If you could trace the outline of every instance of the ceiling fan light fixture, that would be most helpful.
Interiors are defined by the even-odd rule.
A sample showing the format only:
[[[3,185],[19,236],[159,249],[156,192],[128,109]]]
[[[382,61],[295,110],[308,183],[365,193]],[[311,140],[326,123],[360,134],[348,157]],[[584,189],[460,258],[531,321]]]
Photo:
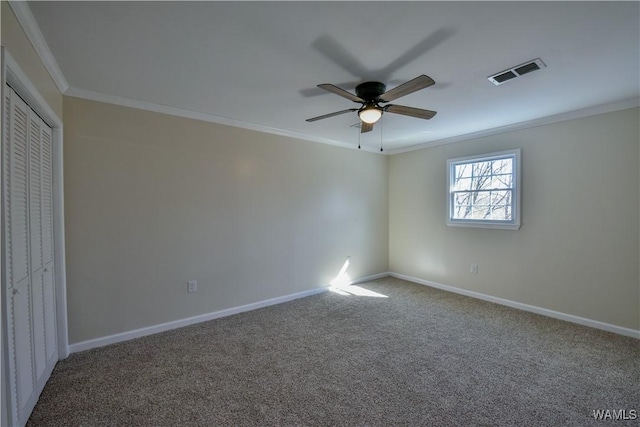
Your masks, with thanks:
[[[372,124],[377,122],[381,118],[382,114],[382,110],[375,106],[371,105],[363,108],[364,109],[359,110],[358,114],[361,120],[366,123]]]

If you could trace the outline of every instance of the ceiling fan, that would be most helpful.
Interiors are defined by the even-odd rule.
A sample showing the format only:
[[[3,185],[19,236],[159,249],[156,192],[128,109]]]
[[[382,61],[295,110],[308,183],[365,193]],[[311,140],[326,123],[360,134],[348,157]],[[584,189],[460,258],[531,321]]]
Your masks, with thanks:
[[[358,85],[355,90],[355,95],[332,84],[320,84],[318,87],[343,97],[357,103],[363,104],[360,108],[352,108],[311,118],[305,121],[311,122],[351,112],[357,111],[359,117],[362,122],[361,133],[369,132],[385,112],[399,114],[424,119],[431,119],[437,112],[429,110],[386,103],[435,84],[434,80],[425,75],[421,75],[388,91],[383,83],[377,82],[365,82]],[[379,104],[388,104],[383,106]]]

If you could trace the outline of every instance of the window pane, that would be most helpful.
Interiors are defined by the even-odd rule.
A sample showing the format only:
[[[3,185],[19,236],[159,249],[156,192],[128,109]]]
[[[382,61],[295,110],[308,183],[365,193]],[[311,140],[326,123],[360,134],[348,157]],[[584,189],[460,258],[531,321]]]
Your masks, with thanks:
[[[474,193],[473,201],[473,205],[490,205],[491,203],[491,192],[487,191],[482,191],[484,192],[480,192]]]
[[[513,159],[509,158],[505,159],[501,159],[492,161],[493,167],[493,174],[512,174],[513,168]]]
[[[495,220],[511,220],[512,218],[511,208],[510,205],[505,205],[507,206],[502,206],[494,208],[494,212],[493,215]]]
[[[461,164],[455,166],[454,177],[457,178],[471,177],[472,171],[472,165],[470,164]]]
[[[455,208],[454,212],[454,218],[457,219],[468,219],[471,213],[471,207],[469,206],[459,206]]]
[[[490,216],[490,207],[488,206],[475,206],[473,207],[472,208],[472,214],[471,218],[480,220],[485,219]]]
[[[454,191],[460,191],[471,190],[472,188],[472,179],[470,178],[460,178],[462,179],[457,179],[454,184]]]
[[[488,162],[483,162],[473,163],[473,176],[478,177],[486,175],[491,173],[491,162],[486,161]]]
[[[492,181],[491,188],[496,189],[505,189],[512,188],[513,183],[512,182],[512,175],[498,175],[493,177]]]
[[[492,180],[490,175],[485,175],[478,177],[474,177],[473,180],[472,189],[475,190],[483,190],[490,189],[492,184]]]
[[[471,201],[471,193],[456,193],[454,197],[454,203],[456,206],[463,205],[469,205]]]
[[[511,191],[492,191],[491,194],[491,204],[494,205],[501,205],[510,204],[511,202]]]

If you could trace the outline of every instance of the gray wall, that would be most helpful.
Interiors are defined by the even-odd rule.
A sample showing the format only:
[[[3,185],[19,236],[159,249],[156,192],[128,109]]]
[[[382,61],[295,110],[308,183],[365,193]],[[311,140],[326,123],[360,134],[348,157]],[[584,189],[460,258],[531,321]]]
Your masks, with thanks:
[[[639,329],[639,282],[639,196],[639,112],[637,108],[516,131],[392,156],[390,162],[390,270],[400,274],[628,328]],[[446,159],[491,152],[522,147],[522,228],[517,231],[446,227]],[[471,263],[480,265],[476,275],[469,272]]]
[[[338,273],[347,257],[351,255],[350,277],[357,278],[388,271],[388,160],[386,156],[95,102],[64,97],[65,148],[65,199],[69,328],[70,344],[286,295],[327,285]],[[187,280],[197,280],[199,289],[194,295],[186,293]]]

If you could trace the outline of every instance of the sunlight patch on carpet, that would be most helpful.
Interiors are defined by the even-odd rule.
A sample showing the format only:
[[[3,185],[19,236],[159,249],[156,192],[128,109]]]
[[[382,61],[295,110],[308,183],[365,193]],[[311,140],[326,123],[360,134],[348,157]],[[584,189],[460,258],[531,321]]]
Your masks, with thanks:
[[[373,297],[384,298],[388,298],[388,296],[367,289],[356,285],[344,285],[342,286],[332,286],[328,289],[332,292],[347,296],[348,295],[360,296]]]
[[[330,283],[331,287],[328,289],[332,292],[342,295],[348,296],[348,295],[372,297],[384,298],[388,298],[387,296],[364,288],[356,285],[352,285],[352,281],[347,273],[350,263],[350,257],[347,258],[341,269],[334,279]]]

